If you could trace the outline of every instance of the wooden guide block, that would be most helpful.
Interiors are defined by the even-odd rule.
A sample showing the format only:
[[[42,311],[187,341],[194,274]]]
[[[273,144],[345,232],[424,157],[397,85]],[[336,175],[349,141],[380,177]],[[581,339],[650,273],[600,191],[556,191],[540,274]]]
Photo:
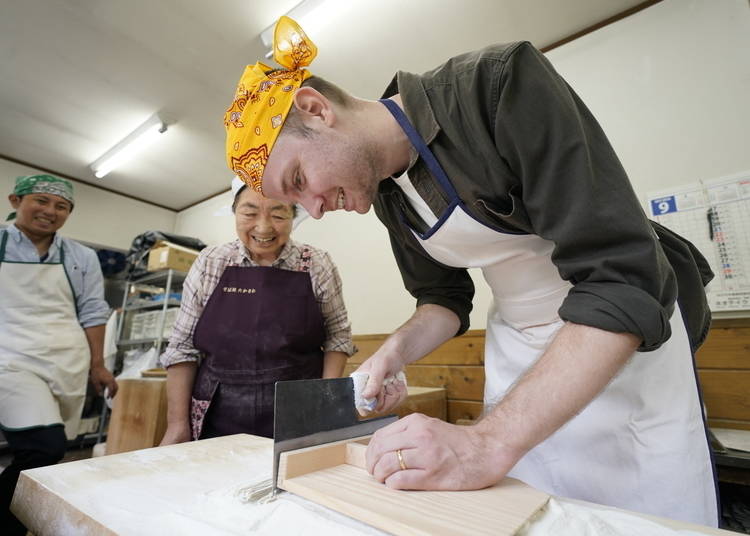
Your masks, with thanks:
[[[364,468],[365,452],[369,437],[341,441],[283,453],[279,462],[278,487],[396,535],[452,536],[467,535],[512,535],[547,503],[550,496],[514,479],[506,478],[491,488],[472,491],[411,491],[393,490],[376,481]]]

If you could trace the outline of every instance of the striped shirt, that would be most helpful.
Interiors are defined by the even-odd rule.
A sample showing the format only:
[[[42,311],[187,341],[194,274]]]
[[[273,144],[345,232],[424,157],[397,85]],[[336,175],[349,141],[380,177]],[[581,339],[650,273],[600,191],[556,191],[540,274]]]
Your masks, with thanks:
[[[167,349],[161,356],[160,361],[165,368],[180,362],[197,361],[201,356],[201,352],[193,346],[193,333],[202,312],[227,266],[258,267],[241,241],[238,239],[228,243],[203,249],[191,268],[183,284],[181,307],[175,322]],[[303,271],[302,249],[306,248],[311,252],[308,261],[312,288],[324,319],[325,341],[323,345],[323,352],[338,351],[351,356],[357,351],[352,341],[351,327],[343,300],[342,283],[337,269],[328,253],[314,247],[289,240],[272,266],[277,268],[295,271]]]

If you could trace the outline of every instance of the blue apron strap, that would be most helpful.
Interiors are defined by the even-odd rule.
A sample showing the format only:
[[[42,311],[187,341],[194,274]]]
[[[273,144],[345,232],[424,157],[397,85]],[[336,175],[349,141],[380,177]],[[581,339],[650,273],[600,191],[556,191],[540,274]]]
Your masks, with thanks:
[[[450,200],[452,205],[459,202],[459,198],[457,193],[438,161],[430,150],[422,137],[412,125],[403,111],[395,102],[389,99],[379,99],[386,107],[396,120],[410,141],[424,161],[433,176],[439,183]]]

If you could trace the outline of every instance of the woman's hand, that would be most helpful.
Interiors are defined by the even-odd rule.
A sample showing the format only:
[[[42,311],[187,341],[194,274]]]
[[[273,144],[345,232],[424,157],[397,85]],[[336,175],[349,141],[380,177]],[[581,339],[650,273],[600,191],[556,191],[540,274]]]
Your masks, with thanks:
[[[163,446],[180,443],[187,442],[191,440],[190,426],[188,421],[181,422],[169,423],[159,446]]]

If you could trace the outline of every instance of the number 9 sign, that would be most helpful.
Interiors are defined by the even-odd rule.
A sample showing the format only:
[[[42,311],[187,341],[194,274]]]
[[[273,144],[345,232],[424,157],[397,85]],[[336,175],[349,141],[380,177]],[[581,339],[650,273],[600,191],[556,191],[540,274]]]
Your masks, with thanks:
[[[677,211],[675,197],[673,196],[670,196],[653,199],[650,201],[652,213],[655,216],[665,215],[666,214]]]

